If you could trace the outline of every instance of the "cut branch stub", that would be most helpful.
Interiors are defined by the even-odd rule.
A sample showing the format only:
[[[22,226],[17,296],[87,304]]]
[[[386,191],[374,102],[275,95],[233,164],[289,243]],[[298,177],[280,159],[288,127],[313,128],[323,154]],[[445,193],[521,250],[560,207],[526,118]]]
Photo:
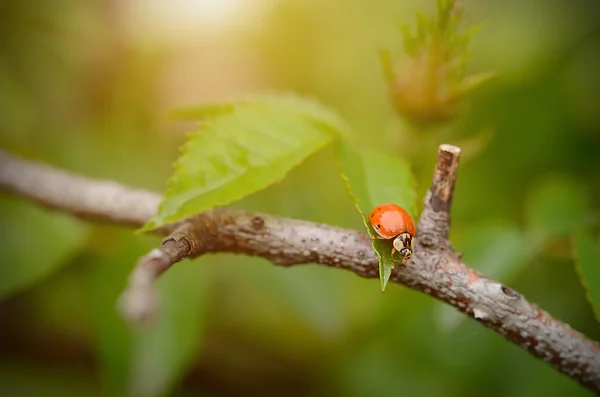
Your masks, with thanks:
[[[438,147],[438,158],[433,177],[432,184],[424,200],[424,208],[419,221],[417,233],[417,240],[420,245],[425,248],[432,247],[451,247],[448,238],[450,227],[450,210],[459,163],[461,150],[457,147],[452,145],[443,144]]]

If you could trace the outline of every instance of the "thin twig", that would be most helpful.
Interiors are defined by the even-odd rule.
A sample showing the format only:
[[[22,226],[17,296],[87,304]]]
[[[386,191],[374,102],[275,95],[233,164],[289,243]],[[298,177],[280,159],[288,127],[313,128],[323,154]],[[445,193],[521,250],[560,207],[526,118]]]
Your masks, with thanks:
[[[153,250],[138,261],[131,275],[126,289],[118,301],[120,309],[127,319],[135,323],[147,322],[155,312],[157,299],[154,285],[156,279],[173,265],[186,258],[192,258],[212,249],[216,241],[216,228],[209,211],[205,216],[192,218],[178,224],[170,234],[164,239],[160,248]]]
[[[119,300],[119,305],[120,309],[126,318],[136,323],[140,323],[148,320],[155,313],[157,300],[155,288],[155,282],[156,278],[173,265],[183,259],[187,258],[192,250],[193,232],[188,226],[188,224],[184,224],[165,240],[164,239],[161,247],[153,250],[139,260],[129,278],[128,286]]]
[[[600,395],[600,345],[543,311],[512,289],[482,275],[464,264],[452,250],[447,239],[449,227],[449,212],[460,152],[458,148],[442,144],[439,151],[433,184],[427,195],[417,234],[418,245],[412,262],[395,270],[390,280],[430,295],[451,305],[556,368]],[[316,263],[348,270],[362,277],[378,278],[378,260],[371,246],[370,238],[364,233],[311,222],[225,209],[216,209],[195,216],[176,226],[181,233],[178,238],[167,238],[160,249],[140,260],[128,287],[130,313],[141,318],[151,313],[154,300],[152,284],[155,278],[173,264],[185,257],[193,257],[210,252],[234,252],[264,257],[276,264],[287,266],[308,263]],[[42,165],[22,160],[0,151],[0,187],[50,207],[85,218],[139,226],[151,216],[159,199],[158,195],[76,176]],[[131,216],[132,202],[129,198],[133,191],[136,197],[135,206],[147,209]],[[104,186],[110,186],[110,195],[102,191]],[[169,235],[173,228],[158,231]],[[121,197],[118,201],[109,197]]]

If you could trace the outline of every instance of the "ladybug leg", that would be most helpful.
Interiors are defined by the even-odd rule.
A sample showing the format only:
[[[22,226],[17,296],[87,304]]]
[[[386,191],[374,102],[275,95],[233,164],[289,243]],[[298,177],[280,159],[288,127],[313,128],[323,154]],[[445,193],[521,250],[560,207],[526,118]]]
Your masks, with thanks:
[[[401,251],[400,252],[403,257],[402,262],[402,264],[406,266],[409,263],[413,263],[412,256],[412,250],[404,249]]]

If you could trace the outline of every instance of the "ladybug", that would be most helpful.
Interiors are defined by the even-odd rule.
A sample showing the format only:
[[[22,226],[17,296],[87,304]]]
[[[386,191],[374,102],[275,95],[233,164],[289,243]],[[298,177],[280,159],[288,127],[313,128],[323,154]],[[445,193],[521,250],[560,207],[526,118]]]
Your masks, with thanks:
[[[377,234],[372,238],[389,240],[393,238],[392,258],[397,251],[403,258],[402,263],[405,264],[411,258],[413,251],[413,241],[416,236],[416,232],[414,224],[408,212],[396,204],[381,204],[371,211],[369,218],[371,224]]]

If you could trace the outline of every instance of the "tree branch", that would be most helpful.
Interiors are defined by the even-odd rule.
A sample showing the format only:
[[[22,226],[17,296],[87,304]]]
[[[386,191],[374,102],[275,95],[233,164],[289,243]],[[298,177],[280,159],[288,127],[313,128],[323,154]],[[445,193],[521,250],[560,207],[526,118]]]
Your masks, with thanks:
[[[142,225],[153,216],[160,201],[160,196],[154,193],[127,187],[112,181],[95,180],[83,177],[34,162],[18,158],[0,149],[0,188],[29,199],[51,209],[69,213],[86,220],[107,222],[137,227]]]
[[[144,321],[151,317],[156,310],[156,302],[155,279],[174,264],[190,256],[193,244],[193,231],[188,227],[188,223],[184,225],[164,240],[161,247],[153,250],[139,260],[129,278],[128,285],[119,302],[120,309],[127,318],[137,323]]]
[[[433,183],[425,199],[425,205],[419,224],[416,249],[411,263],[396,268],[389,280],[422,292],[447,303],[491,329],[503,335],[509,340],[600,395],[600,345],[539,308],[514,290],[475,271],[461,261],[448,242],[449,212],[459,160],[460,149],[443,144],[439,150]],[[310,222],[226,209],[216,209],[199,214],[173,226],[157,231],[168,236],[160,248],[143,257],[135,268],[121,302],[124,309],[133,319],[142,319],[151,314],[154,302],[154,280],[173,264],[187,257],[194,257],[211,252],[233,252],[264,257],[274,263],[285,266],[309,263],[316,263],[348,270],[362,277],[378,278],[378,259],[371,246],[371,239],[364,233]],[[87,219],[139,226],[152,216],[160,199],[156,194],[132,189],[112,183],[83,178],[43,165],[19,159],[0,150],[0,187],[49,207]]]
[[[154,285],[156,278],[173,265],[186,258],[191,258],[210,251],[216,241],[215,224],[212,217],[206,216],[192,218],[176,225],[172,232],[164,239],[160,248],[153,250],[138,261],[129,279],[128,286],[119,301],[120,309],[127,319],[139,323],[150,319],[155,312],[156,300]]]
[[[450,209],[459,163],[461,150],[457,147],[450,145],[440,145],[438,152],[438,158],[433,178],[432,184],[424,200],[424,208],[419,221],[418,228],[418,240],[421,245],[425,247],[451,247],[448,239],[450,228]]]

